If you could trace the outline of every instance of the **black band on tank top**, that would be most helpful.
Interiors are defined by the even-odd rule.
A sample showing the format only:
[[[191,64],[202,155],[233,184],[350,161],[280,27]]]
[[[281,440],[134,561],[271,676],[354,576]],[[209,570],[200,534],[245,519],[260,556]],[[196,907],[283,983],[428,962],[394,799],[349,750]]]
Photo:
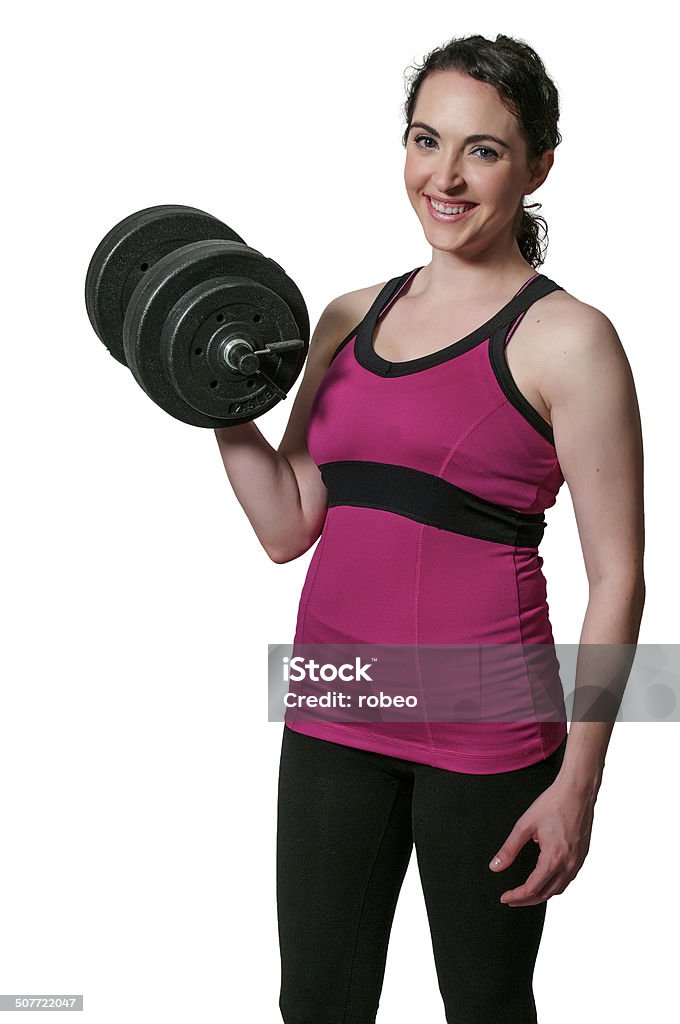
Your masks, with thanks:
[[[329,496],[329,506],[348,506],[372,508],[395,513],[430,526],[471,537],[514,546],[536,548],[541,541],[546,525],[544,513],[524,513],[483,498],[433,474],[403,466],[372,461],[344,460],[322,464],[319,468]]]

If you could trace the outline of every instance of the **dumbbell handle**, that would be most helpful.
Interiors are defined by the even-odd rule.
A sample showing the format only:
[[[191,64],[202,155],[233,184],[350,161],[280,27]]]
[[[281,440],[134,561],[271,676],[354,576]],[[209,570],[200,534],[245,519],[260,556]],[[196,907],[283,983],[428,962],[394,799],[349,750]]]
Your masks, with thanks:
[[[232,337],[223,341],[219,347],[219,358],[226,366],[242,374],[260,376],[282,401],[287,397],[286,392],[271,378],[262,370],[258,356],[283,351],[293,350],[304,346],[305,342],[301,339],[293,339],[266,344],[264,348],[257,350],[252,349],[250,343],[247,339]]]
[[[268,343],[263,349],[258,350],[254,350],[253,354],[257,355],[264,354],[271,352],[287,351],[296,349],[304,346],[305,342],[301,339],[293,339],[284,341]]]
[[[253,350],[251,341],[247,338],[230,336],[226,338],[219,344],[218,353],[219,359],[227,366],[245,373],[253,372],[255,368],[253,358],[262,355],[273,354],[280,352],[298,349],[305,346],[303,339],[293,339],[277,342],[266,343],[264,348]],[[241,369],[240,364],[250,363],[252,367]],[[259,358],[254,360],[259,366]]]

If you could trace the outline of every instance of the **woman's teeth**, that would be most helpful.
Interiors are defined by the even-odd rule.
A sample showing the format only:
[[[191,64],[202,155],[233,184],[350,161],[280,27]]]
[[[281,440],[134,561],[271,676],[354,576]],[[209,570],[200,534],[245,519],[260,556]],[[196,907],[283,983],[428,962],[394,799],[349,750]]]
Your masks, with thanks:
[[[459,214],[472,207],[475,204],[467,204],[454,207],[441,204],[430,198],[430,201],[434,209],[443,214]]]

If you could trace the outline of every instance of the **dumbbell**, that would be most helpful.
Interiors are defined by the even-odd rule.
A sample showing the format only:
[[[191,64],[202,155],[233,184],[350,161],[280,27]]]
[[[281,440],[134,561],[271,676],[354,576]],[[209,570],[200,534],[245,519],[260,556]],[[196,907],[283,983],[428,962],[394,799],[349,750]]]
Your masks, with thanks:
[[[279,264],[248,245],[234,230],[208,213],[189,206],[161,205],[140,210],[116,224],[99,243],[88,265],[85,287],[86,308],[91,325],[112,356],[131,371],[138,384],[156,404],[177,419],[191,425],[214,428],[246,423],[268,411],[287,395],[302,370],[309,347],[309,315],[300,290]]]

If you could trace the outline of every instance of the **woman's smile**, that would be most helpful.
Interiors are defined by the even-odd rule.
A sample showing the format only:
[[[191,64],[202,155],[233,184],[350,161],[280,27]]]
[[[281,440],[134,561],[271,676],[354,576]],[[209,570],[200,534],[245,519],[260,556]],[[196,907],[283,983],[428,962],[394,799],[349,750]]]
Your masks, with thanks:
[[[479,204],[468,206],[459,213],[444,213],[434,207],[431,197],[426,195],[425,197],[427,206],[431,216],[436,220],[442,222],[450,222],[457,221],[473,213],[477,208]],[[447,205],[452,209],[459,210],[463,204],[459,206],[453,203]]]

